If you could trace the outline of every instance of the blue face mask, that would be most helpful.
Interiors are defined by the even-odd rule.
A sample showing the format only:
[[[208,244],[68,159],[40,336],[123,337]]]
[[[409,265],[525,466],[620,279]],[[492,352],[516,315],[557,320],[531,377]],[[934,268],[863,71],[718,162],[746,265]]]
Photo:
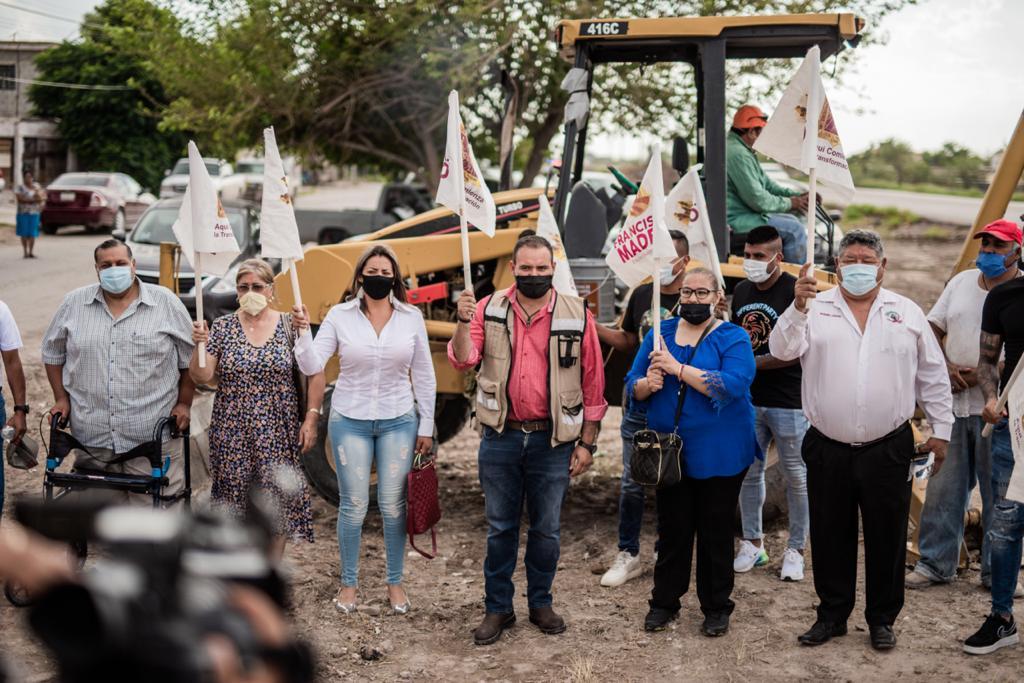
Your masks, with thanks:
[[[131,266],[114,266],[99,271],[99,278],[101,287],[106,291],[113,294],[118,294],[127,290],[133,284],[134,278]]]
[[[841,287],[852,295],[857,296],[865,294],[872,290],[877,284],[878,266],[865,264],[851,264],[853,265],[841,266],[840,271],[842,276]]]
[[[977,267],[986,278],[996,278],[1006,273],[1008,269],[1005,263],[1006,256],[1002,254],[991,252],[983,252],[978,255],[975,262]]]

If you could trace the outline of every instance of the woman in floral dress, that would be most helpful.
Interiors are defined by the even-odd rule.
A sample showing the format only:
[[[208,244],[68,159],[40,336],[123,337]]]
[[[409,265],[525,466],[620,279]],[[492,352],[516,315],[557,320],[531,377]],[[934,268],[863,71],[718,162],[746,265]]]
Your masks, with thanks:
[[[281,515],[277,551],[282,553],[286,538],[313,541],[310,496],[300,470],[300,452],[306,452],[315,444],[324,384],[323,373],[310,375],[307,412],[300,419],[298,390],[294,378],[293,330],[289,330],[291,318],[269,308],[273,295],[273,272],[267,263],[257,258],[242,262],[235,277],[240,310],[216,319],[208,333],[205,323],[195,323],[192,341],[207,343],[205,369],[198,366],[198,353],[194,353],[189,372],[196,384],[207,384],[217,377],[217,389],[209,432],[213,503],[244,516],[250,489],[254,487],[269,491],[279,503]],[[282,490],[282,484],[287,488],[296,487],[298,491]]]

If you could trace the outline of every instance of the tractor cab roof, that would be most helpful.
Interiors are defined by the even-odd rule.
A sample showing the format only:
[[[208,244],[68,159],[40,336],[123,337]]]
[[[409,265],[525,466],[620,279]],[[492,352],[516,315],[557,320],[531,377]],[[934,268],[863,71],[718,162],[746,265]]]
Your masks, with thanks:
[[[555,39],[562,58],[572,61],[576,56],[577,45],[585,44],[590,63],[618,63],[697,62],[699,45],[709,39],[726,38],[725,58],[732,59],[786,58],[802,57],[811,46],[820,45],[822,60],[842,50],[845,42],[855,46],[865,25],[864,20],[852,14],[808,14],[761,16],[716,16],[616,19],[561,20],[556,27]]]

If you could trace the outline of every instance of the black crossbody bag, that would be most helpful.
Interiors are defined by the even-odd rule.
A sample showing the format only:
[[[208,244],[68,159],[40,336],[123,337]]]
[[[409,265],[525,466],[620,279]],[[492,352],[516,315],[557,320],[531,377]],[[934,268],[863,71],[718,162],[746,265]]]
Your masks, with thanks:
[[[683,442],[679,432],[679,425],[688,385],[681,380],[673,422],[674,430],[669,433],[661,433],[648,428],[635,432],[633,438],[633,450],[630,462],[630,469],[633,480],[641,485],[654,487],[660,489],[676,485],[682,480],[683,466]],[[714,325],[713,321],[705,329],[693,348],[690,360],[695,356],[699,346]]]

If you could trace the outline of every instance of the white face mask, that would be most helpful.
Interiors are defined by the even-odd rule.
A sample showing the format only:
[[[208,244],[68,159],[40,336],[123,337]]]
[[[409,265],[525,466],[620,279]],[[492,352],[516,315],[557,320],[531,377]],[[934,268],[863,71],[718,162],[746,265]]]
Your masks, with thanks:
[[[771,262],[766,262],[749,259],[744,259],[743,265],[743,269],[748,279],[755,284],[765,282],[770,278],[772,273],[769,268]]]
[[[268,305],[268,300],[266,296],[253,292],[248,292],[239,298],[239,307],[247,314],[254,317],[260,314]]]
[[[669,286],[676,280],[677,275],[674,271],[674,265],[662,266],[659,272],[659,281],[662,286]]]

